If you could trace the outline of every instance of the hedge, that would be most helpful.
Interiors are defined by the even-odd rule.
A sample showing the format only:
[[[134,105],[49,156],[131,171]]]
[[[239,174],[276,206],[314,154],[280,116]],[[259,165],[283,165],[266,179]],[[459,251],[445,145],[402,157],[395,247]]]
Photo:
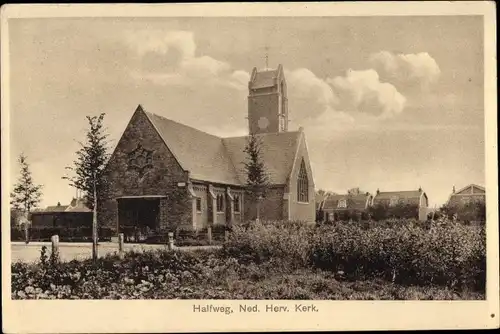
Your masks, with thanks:
[[[255,224],[247,228],[235,226],[228,241],[224,246],[224,250],[227,255],[246,261],[258,263],[273,262],[280,265],[296,268],[301,267],[311,267],[336,272],[340,271],[353,279],[377,277],[404,284],[453,286],[467,286],[473,289],[484,290],[485,286],[486,254],[485,247],[486,235],[484,226],[471,226],[445,221],[425,224],[410,220],[401,220],[372,226],[368,223],[348,223],[342,222],[315,227],[291,224],[279,224],[275,225]]]

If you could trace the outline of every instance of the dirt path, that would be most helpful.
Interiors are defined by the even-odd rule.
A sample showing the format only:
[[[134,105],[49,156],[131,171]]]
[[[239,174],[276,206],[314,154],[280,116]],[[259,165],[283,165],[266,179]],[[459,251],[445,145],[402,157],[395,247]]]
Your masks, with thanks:
[[[11,242],[11,261],[14,262],[20,261],[25,262],[33,262],[38,260],[40,256],[40,252],[43,246],[47,246],[48,255],[50,255],[51,249],[51,242],[32,242],[27,245],[23,242]],[[92,243],[60,243],[59,249],[61,261],[70,261],[74,259],[80,259],[91,258],[92,254]],[[125,251],[132,251],[130,250],[140,251],[156,249],[166,249],[166,245],[132,244],[124,244]],[[107,254],[112,254],[118,251],[118,245],[115,243],[107,242],[99,243],[98,252],[99,256],[103,256]],[[184,247],[177,247],[176,249],[186,251],[190,251],[198,249],[205,249],[218,248],[221,246],[186,246]]]

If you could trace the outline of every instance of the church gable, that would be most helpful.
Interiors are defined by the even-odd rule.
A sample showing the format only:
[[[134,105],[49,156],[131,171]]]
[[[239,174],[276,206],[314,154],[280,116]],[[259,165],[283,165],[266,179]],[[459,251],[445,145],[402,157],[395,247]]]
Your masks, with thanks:
[[[133,115],[114,151],[107,166],[108,177],[115,197],[129,196],[155,195],[164,193],[166,188],[173,183],[186,180],[186,174],[177,160],[160,136],[140,106],[139,106]]]
[[[300,131],[300,135],[298,141],[292,167],[288,179],[288,186],[290,195],[292,200],[297,202],[308,203],[314,202],[314,181],[306,143],[304,133]]]

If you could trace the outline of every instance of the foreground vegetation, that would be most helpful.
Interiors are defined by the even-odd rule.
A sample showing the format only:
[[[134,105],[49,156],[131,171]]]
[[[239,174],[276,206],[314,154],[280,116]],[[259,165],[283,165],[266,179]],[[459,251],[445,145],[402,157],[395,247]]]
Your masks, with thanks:
[[[485,235],[483,227],[462,225],[449,222],[433,226],[420,226],[410,221],[399,221],[391,225],[366,226],[359,224],[342,223],[331,226],[310,227],[294,223],[253,224],[248,226],[235,226],[223,248],[215,250],[181,251],[153,251],[141,253],[128,252],[122,260],[116,255],[101,258],[94,264],[89,260],[62,263],[43,254],[37,264],[12,263],[12,299],[51,298],[86,299],[172,298],[189,299],[437,299],[484,299],[485,271]]]

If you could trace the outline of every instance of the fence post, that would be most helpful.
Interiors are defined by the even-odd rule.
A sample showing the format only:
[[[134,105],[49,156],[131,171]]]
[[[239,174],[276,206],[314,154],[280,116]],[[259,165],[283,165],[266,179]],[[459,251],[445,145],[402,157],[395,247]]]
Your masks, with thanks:
[[[213,244],[212,243],[212,228],[213,227],[209,226],[207,228],[207,236],[209,245]]]
[[[226,230],[225,231],[224,239],[227,244],[229,237],[229,232],[230,231]]]
[[[52,249],[52,258],[57,259],[59,255],[59,237],[58,235],[54,235],[51,237]]]
[[[118,236],[118,240],[119,256],[122,258],[124,254],[124,233],[119,233]]]
[[[174,247],[174,239],[173,235],[174,236],[173,232],[168,232],[168,239],[167,243],[168,241],[167,247],[168,245],[168,250],[172,250]]]

